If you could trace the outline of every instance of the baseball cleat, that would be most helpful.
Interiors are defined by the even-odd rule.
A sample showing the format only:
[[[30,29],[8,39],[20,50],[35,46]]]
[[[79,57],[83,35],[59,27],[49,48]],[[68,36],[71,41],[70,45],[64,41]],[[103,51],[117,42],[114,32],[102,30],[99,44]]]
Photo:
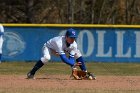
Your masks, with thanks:
[[[88,79],[92,80],[96,80],[96,76],[92,73],[88,72],[87,71]]]
[[[27,79],[35,79],[34,74],[33,76],[30,72],[28,73],[27,74]]]

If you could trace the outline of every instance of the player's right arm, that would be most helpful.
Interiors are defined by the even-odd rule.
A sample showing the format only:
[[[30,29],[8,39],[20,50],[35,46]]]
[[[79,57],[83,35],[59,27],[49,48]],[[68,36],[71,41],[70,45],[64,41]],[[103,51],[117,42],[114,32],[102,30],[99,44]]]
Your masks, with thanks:
[[[63,62],[71,66],[71,67],[74,66],[75,62],[74,59],[74,55],[72,53],[68,56],[70,57],[67,57],[63,49],[63,47],[64,45],[62,44],[66,44],[64,42],[66,41],[62,40],[66,38],[64,37],[56,37],[47,42],[49,48],[50,48],[56,52],[60,57]]]
[[[62,46],[62,42],[58,42],[60,43],[57,42],[57,49],[59,50],[57,50],[59,55],[60,55],[61,60],[65,63],[71,66],[72,68],[74,66],[75,62],[74,55],[76,54],[73,52],[69,53],[69,57],[67,57],[63,49],[62,48],[63,44]]]
[[[74,59],[74,55],[70,55],[68,59],[66,55],[67,54],[60,54],[60,57],[63,62],[71,66],[72,67],[73,67],[75,63]]]

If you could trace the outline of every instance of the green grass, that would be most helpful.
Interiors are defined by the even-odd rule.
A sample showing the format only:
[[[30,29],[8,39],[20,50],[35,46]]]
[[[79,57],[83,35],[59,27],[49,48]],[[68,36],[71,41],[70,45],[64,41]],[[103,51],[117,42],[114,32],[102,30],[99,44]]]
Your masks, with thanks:
[[[123,76],[140,76],[140,63],[98,63],[88,62],[90,63],[86,63],[86,64],[88,71],[95,73],[97,75],[111,75],[111,76],[113,75],[118,76],[116,75]],[[18,74],[20,75],[25,74],[30,70],[31,70],[35,63],[36,62],[4,62],[0,64],[0,74],[3,75],[14,74],[18,75]],[[63,63],[59,62],[51,62],[43,66],[40,70],[40,71],[36,72],[39,74],[45,73],[52,74],[70,74],[71,72],[71,68],[67,65]]]

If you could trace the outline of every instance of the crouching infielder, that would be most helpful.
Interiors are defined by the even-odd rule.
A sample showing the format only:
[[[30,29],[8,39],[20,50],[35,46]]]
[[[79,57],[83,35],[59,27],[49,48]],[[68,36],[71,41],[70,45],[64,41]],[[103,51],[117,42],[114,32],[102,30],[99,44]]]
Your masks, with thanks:
[[[72,72],[76,71],[75,70],[75,66],[79,65],[78,66],[80,67],[81,71],[86,72],[87,72],[87,70],[82,56],[78,48],[77,49],[77,44],[75,40],[77,37],[76,30],[75,30],[71,28],[67,30],[65,36],[58,36],[51,39],[46,42],[43,47],[43,56],[41,58],[27,74],[27,78],[30,79],[34,79],[34,76],[37,70],[38,71],[44,64],[48,64],[46,63],[51,59],[51,55],[54,54],[59,56],[63,62],[67,64],[72,68]],[[74,78],[76,78],[75,75],[74,76],[73,74]],[[67,58],[67,54],[69,54],[68,56]],[[76,58],[76,63],[75,61]]]

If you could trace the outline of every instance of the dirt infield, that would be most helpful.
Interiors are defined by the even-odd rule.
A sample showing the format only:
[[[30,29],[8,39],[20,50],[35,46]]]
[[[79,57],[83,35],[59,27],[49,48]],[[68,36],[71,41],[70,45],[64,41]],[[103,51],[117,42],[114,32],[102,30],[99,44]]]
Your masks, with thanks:
[[[20,75],[15,75],[11,76],[7,75],[0,75],[0,89],[6,89],[23,88],[29,88],[29,87],[33,89],[39,88],[42,89],[53,89],[57,88],[62,89],[73,89],[71,88],[80,89],[104,89],[109,90],[114,89],[131,90],[140,90],[140,76],[99,76],[98,75],[97,80],[70,80],[69,76],[67,75],[51,75],[37,76],[35,80],[30,80],[26,79],[26,76]]]

